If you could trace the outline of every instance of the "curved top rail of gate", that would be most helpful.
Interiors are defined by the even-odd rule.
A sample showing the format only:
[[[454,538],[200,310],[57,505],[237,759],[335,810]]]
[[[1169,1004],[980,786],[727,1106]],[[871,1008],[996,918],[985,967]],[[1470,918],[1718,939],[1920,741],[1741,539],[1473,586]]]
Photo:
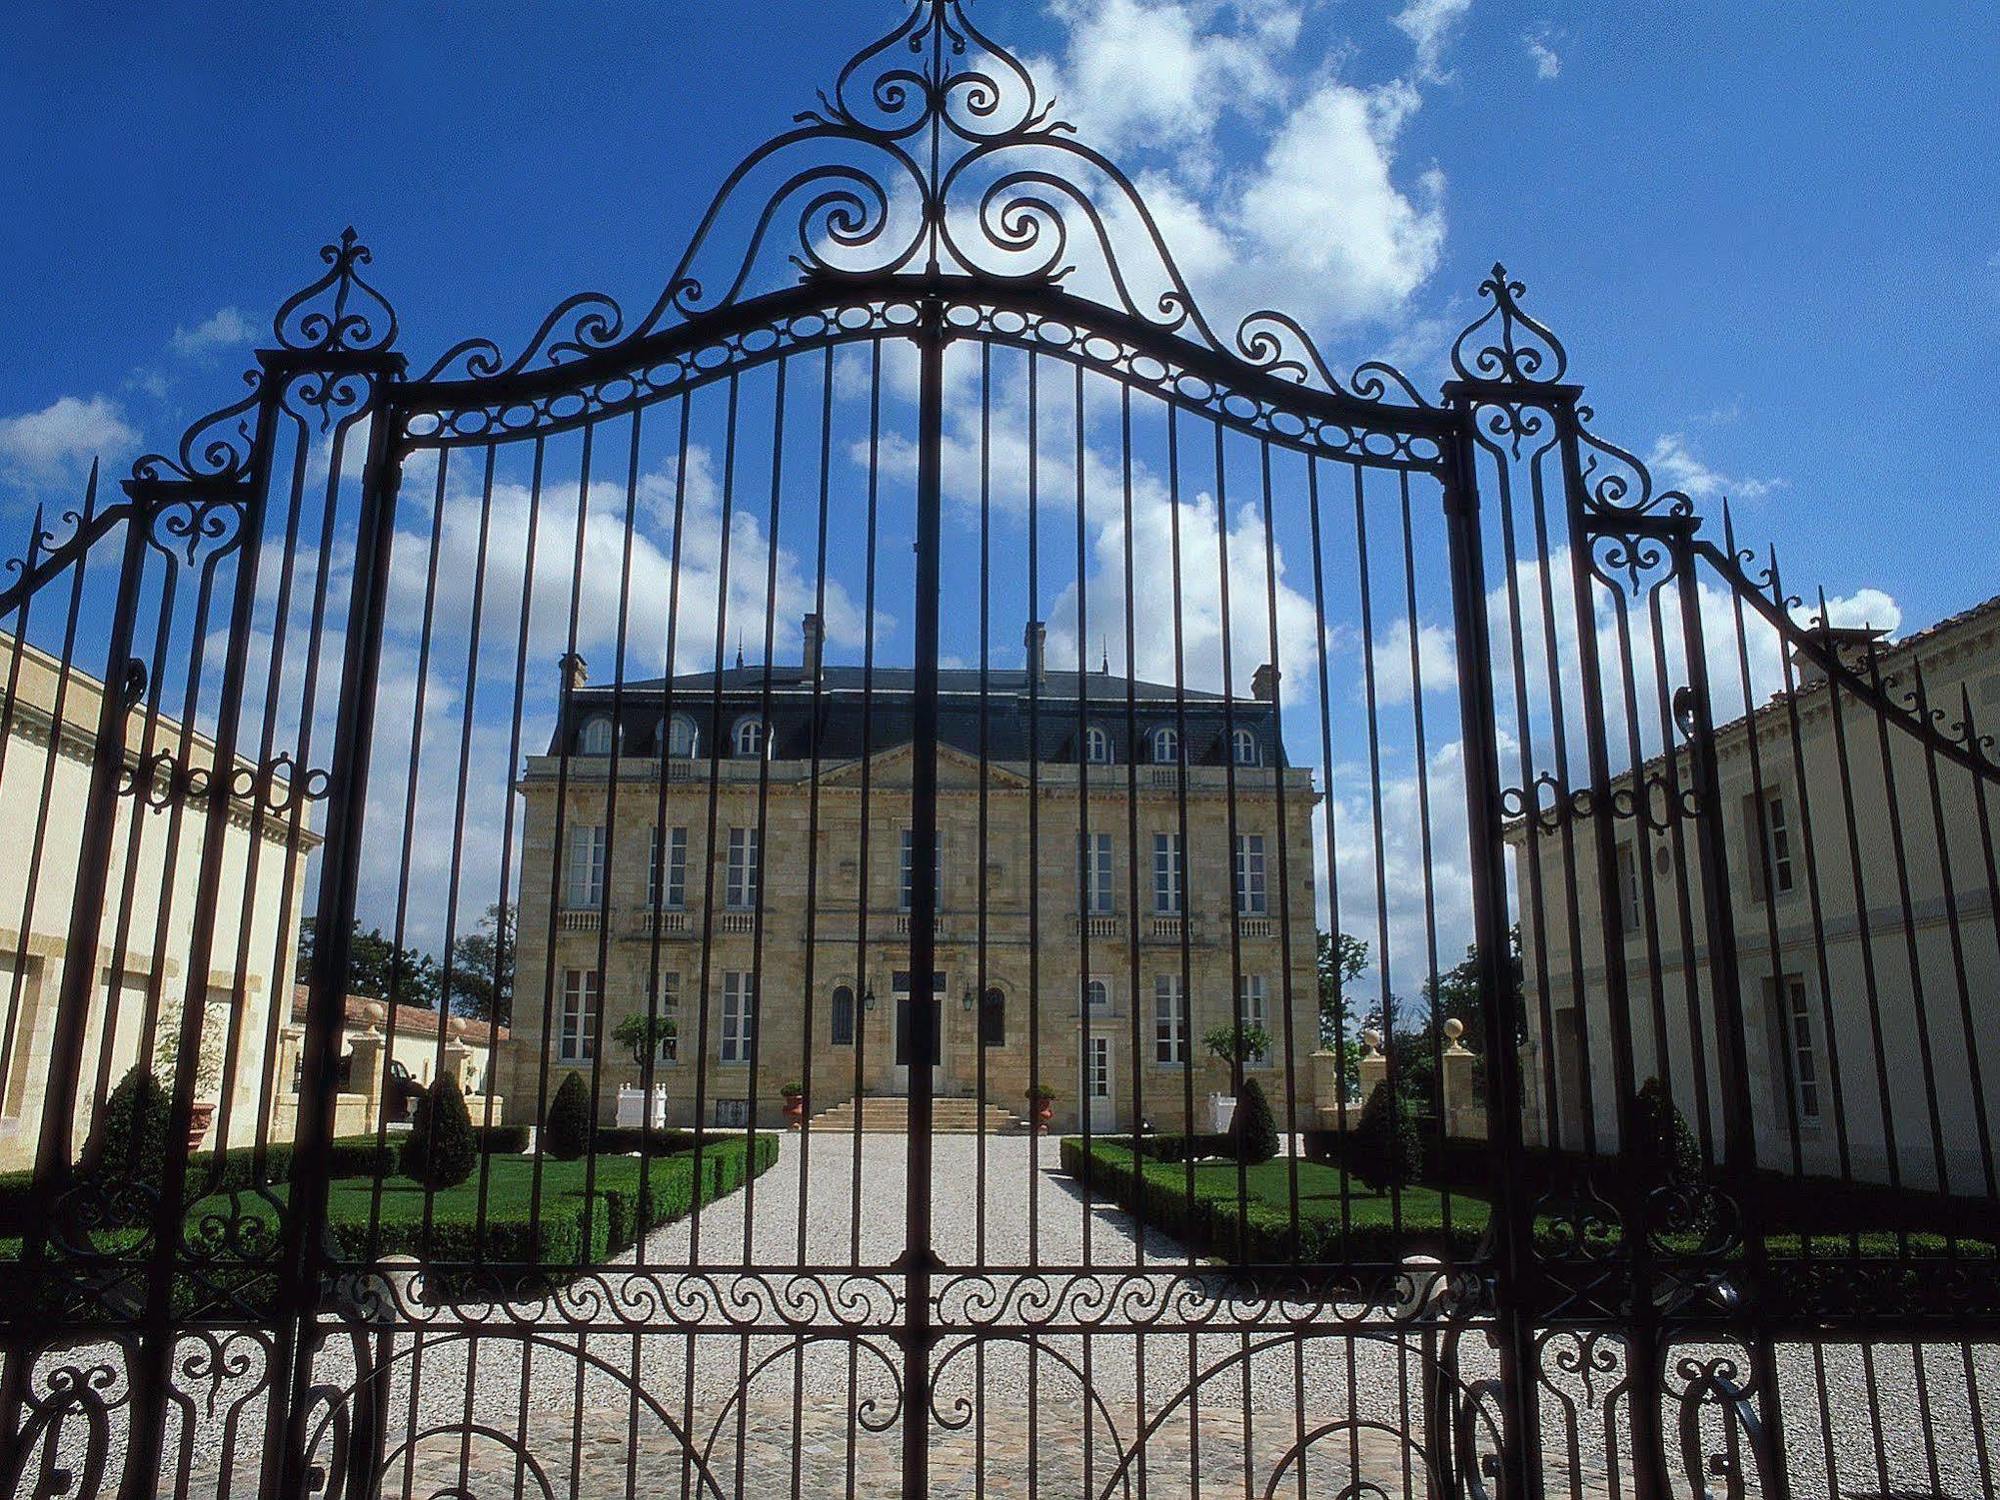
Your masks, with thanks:
[[[1132,179],[1056,117],[1027,68],[970,22],[959,0],[920,0],[894,31],[861,50],[794,127],[753,151],[721,185],[657,301],[636,320],[605,295],[585,292],[559,305],[511,360],[489,339],[462,341],[401,391],[400,441],[418,447],[530,436],[607,416],[804,347],[913,334],[934,298],[953,334],[1027,347],[1068,359],[1265,437],[1362,461],[1427,468],[1442,464],[1451,422],[1390,365],[1372,362],[1340,381],[1296,322],[1276,311],[1251,314],[1227,342],[1204,315]]]

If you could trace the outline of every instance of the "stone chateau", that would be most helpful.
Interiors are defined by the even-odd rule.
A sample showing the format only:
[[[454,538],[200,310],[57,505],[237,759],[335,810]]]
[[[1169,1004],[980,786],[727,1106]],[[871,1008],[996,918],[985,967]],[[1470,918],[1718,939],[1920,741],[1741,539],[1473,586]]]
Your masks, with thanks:
[[[571,1070],[585,1075],[606,1124],[643,1072],[632,1048],[612,1040],[625,1016],[655,1014],[672,1024],[653,1061],[671,1124],[780,1124],[786,1083],[808,1083],[808,1113],[908,1090],[907,1024],[914,995],[909,958],[913,672],[822,663],[820,621],[805,618],[803,661],[600,686],[569,659],[560,725],[545,754],[527,760],[514,1029],[500,1074],[513,1118],[530,1118]],[[1275,670],[1260,668],[1248,698],[1045,668],[1041,625],[1029,625],[1023,670],[942,670],[936,970],[929,985],[942,1019],[935,1088],[940,1101],[977,1100],[1025,1116],[1031,1073],[1053,1089],[1056,1128],[1129,1129],[1138,1117],[1162,1129],[1208,1126],[1207,1095],[1228,1088],[1229,1069],[1202,1040],[1231,1021],[1232,995],[1271,1044],[1248,1063],[1279,1111],[1317,1044],[1311,772],[1288,767],[1279,733]],[[940,1104],[940,1129],[972,1120],[971,1107]]]

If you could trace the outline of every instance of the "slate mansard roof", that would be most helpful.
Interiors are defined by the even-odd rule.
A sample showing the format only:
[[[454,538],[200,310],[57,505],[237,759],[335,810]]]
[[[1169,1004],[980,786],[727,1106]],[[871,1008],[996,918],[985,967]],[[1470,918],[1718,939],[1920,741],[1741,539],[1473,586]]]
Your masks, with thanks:
[[[774,759],[845,759],[888,750],[913,740],[914,670],[835,665],[821,668],[818,689],[804,666],[774,664],[767,670],[762,664],[614,684],[571,686],[563,726],[552,739],[547,754],[581,754],[584,725],[617,710],[620,755],[649,758],[663,755],[663,715],[689,722],[698,735],[697,754],[706,757],[717,743],[730,756],[736,724],[763,714],[772,729]],[[1126,678],[1119,674],[1048,670],[1032,689],[1028,671],[1019,668],[982,673],[976,669],[940,669],[940,742],[969,756],[1004,762],[1077,763],[1080,735],[1093,725],[1108,735],[1114,762],[1153,761],[1152,736],[1161,727],[1179,727],[1185,741],[1181,761],[1192,766],[1226,764],[1234,732],[1247,730],[1257,742],[1256,765],[1286,765],[1275,702],[1259,696],[1233,696]]]

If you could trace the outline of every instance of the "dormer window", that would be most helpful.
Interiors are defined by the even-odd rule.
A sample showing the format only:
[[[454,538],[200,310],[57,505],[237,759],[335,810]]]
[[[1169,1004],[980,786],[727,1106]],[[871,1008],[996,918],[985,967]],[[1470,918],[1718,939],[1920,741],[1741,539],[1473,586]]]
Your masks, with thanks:
[[[1154,730],[1149,738],[1151,758],[1155,764],[1177,764],[1180,759],[1180,739],[1177,729],[1171,726],[1163,726]]]
[[[738,721],[733,732],[733,753],[739,758],[755,759],[765,753],[767,742],[766,726],[759,719],[745,718]]]
[[[578,753],[588,756],[607,756],[611,753],[613,741],[613,726],[609,715],[595,714],[584,720],[578,735]]]
[[[1239,766],[1254,767],[1261,764],[1261,747],[1254,733],[1246,728],[1236,728],[1232,737],[1234,763]]]
[[[1098,765],[1113,764],[1114,758],[1111,737],[1101,726],[1091,725],[1085,730],[1085,755],[1088,763]]]
[[[693,758],[698,752],[698,733],[696,723],[686,715],[676,715],[669,721],[664,721],[656,728],[656,742],[663,747],[666,756],[672,758]]]

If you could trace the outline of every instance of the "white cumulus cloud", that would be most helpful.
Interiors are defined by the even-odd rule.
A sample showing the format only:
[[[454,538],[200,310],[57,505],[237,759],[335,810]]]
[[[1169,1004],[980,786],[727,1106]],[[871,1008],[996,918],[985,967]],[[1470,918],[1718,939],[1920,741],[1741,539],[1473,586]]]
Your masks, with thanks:
[[[1419,45],[1417,76],[1368,81],[1340,77],[1346,49],[1306,56],[1299,8],[1253,0],[1052,0],[1051,9],[1067,35],[1061,57],[1034,65],[1086,141],[1123,156],[1173,256],[1219,325],[1272,305],[1320,328],[1396,321],[1438,265],[1445,232],[1445,175],[1433,165],[1412,166],[1398,159],[1404,133],[1466,0],[1418,0],[1399,19]],[[1106,199],[1115,244],[1132,247],[1144,233],[1131,208]]]
[[[212,350],[249,344],[256,338],[256,328],[236,306],[225,306],[192,328],[177,327],[170,341],[174,352],[184,357],[196,355]]]
[[[1535,66],[1536,76],[1543,80],[1553,80],[1561,74],[1562,59],[1555,46],[1552,34],[1545,30],[1526,34],[1521,40]]]
[[[85,399],[64,395],[41,410],[0,419],[0,471],[20,483],[58,478],[104,453],[136,445],[141,434],[125,420],[119,404],[100,394]]]
[[[1409,4],[1392,18],[1393,24],[1411,39],[1416,49],[1418,73],[1428,79],[1443,78],[1443,58],[1457,29],[1471,9],[1471,0],[1412,0]]]
[[[1726,496],[1742,499],[1756,499],[1786,486],[1785,479],[1731,476],[1715,469],[1693,452],[1682,433],[1668,433],[1658,437],[1647,456],[1647,462],[1655,477],[1667,488],[1680,490],[1698,501],[1712,501]]]

